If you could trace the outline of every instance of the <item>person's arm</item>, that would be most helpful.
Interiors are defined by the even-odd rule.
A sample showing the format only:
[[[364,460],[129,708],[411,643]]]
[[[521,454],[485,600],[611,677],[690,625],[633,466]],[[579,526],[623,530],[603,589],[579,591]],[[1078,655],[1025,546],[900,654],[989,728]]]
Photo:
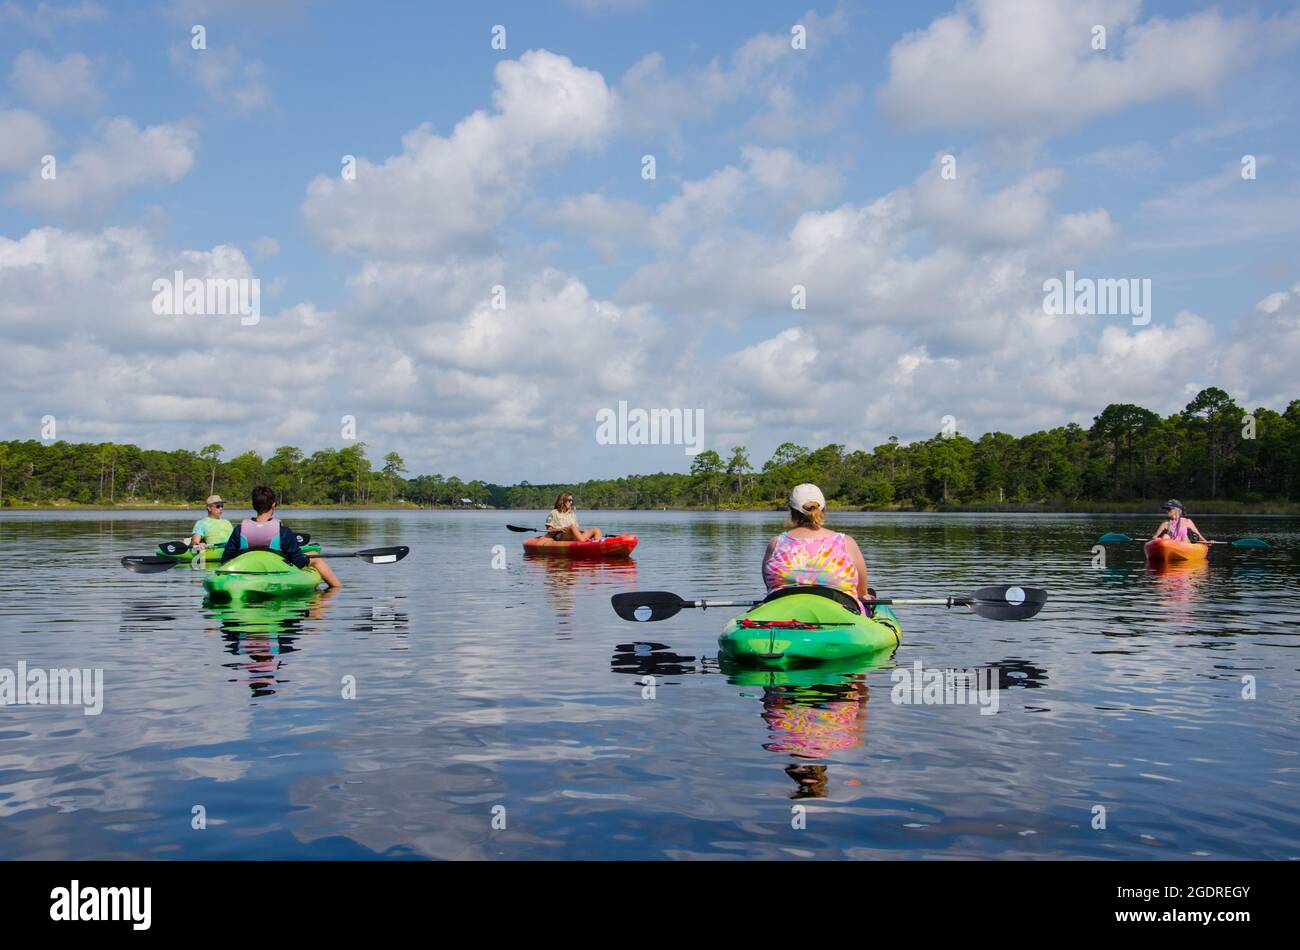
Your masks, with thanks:
[[[766,567],[772,556],[776,545],[777,537],[774,536],[770,539],[764,554],[760,568],[760,577],[765,587],[767,582],[766,571]]]
[[[231,535],[225,543],[220,563],[224,564],[235,557],[240,553],[241,541],[241,526],[236,525]]]
[[[204,536],[201,529],[202,519],[196,521],[191,533],[190,544],[191,547],[198,547],[203,544]]]
[[[1152,536],[1150,540],[1155,540],[1161,537],[1167,531],[1168,520],[1160,524]]]
[[[280,553],[289,562],[300,568],[306,568],[310,562],[310,558],[302,552],[301,547],[298,543],[296,534],[287,527],[282,524],[280,530]]]
[[[859,597],[868,597],[868,570],[863,556],[857,543],[852,537],[845,535],[845,547],[857,570],[859,580],[858,581],[857,590]]]
[[[1194,532],[1199,537],[1201,542],[1205,543],[1209,543],[1210,539],[1196,526],[1195,522],[1186,518],[1189,532]]]

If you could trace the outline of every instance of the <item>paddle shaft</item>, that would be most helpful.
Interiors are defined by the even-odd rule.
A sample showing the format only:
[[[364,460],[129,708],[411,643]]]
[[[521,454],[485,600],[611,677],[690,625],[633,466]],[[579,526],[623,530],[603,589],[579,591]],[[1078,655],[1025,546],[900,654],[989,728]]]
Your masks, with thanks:
[[[967,596],[963,597],[951,596],[942,598],[905,598],[863,599],[862,603],[866,606],[884,605],[893,606],[968,606],[974,602],[975,598]],[[713,607],[750,607],[765,603],[765,600],[746,600],[742,601],[726,600],[703,600],[689,601],[683,600],[681,607],[706,609]]]

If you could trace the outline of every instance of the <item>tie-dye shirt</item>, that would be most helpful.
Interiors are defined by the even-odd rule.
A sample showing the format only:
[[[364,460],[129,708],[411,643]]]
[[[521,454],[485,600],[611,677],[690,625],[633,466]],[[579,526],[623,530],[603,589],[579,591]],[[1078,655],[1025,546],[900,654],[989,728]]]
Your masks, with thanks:
[[[764,581],[769,591],[796,586],[823,586],[840,590],[856,597],[859,578],[857,569],[846,548],[845,537],[841,532],[810,539],[800,539],[783,532],[778,538],[772,552],[763,569]]]

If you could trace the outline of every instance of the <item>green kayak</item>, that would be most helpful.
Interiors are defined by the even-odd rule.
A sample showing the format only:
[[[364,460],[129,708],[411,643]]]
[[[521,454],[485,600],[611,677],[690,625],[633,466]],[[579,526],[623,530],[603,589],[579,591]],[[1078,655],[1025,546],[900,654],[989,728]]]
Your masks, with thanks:
[[[312,568],[300,569],[289,563],[279,553],[263,550],[254,550],[241,554],[225,564],[208,570],[203,578],[203,585],[212,601],[261,599],[307,595],[313,593],[321,582],[320,574]]]
[[[901,642],[901,627],[891,607],[878,604],[872,618],[865,617],[843,606],[832,591],[830,595],[795,590],[777,592],[764,602],[728,623],[719,638],[721,657],[741,664],[778,669],[805,666],[895,649]]]
[[[194,549],[188,549],[178,554],[170,554],[159,546],[155,556],[166,557],[171,557],[179,563],[191,563],[195,554]],[[204,554],[205,561],[209,563],[219,561],[224,552],[224,545],[214,545],[205,549]],[[303,553],[318,553],[321,549],[319,544],[308,544],[301,547]]]

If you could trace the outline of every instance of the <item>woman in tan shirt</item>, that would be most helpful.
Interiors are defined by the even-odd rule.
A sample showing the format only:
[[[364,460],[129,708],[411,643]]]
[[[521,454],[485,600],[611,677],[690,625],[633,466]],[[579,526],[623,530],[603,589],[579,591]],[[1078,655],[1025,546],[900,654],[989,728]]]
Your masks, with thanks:
[[[572,494],[568,492],[563,492],[555,499],[555,506],[548,516],[546,522],[546,534],[554,541],[600,541],[604,536],[599,528],[584,530],[579,527]]]

